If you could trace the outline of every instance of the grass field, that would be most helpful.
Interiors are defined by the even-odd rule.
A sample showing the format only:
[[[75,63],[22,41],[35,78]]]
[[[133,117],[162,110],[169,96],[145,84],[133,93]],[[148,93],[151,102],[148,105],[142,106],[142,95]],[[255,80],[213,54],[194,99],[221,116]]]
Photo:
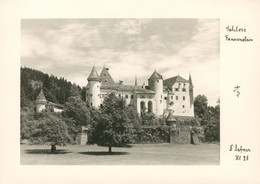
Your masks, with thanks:
[[[53,154],[50,153],[50,146],[28,145],[21,145],[21,156],[20,161],[22,165],[219,165],[220,159],[220,148],[219,144],[210,144],[190,145],[168,144],[134,144],[127,148],[112,148],[112,154],[107,154],[108,148],[106,147],[101,147],[94,145],[71,145],[64,147],[57,146],[57,153]]]

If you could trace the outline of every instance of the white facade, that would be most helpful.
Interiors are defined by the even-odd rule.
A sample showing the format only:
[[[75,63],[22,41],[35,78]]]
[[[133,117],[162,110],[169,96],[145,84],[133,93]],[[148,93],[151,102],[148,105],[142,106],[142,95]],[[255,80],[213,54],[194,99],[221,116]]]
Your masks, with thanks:
[[[115,93],[117,97],[121,97],[125,99],[127,105],[131,104],[135,106],[138,113],[141,113],[142,111],[151,112],[158,116],[167,115],[170,111],[176,116],[187,116],[194,117],[193,96],[193,83],[192,85],[191,77],[187,80],[179,76],[177,76],[164,80],[163,79],[162,75],[161,75],[155,71],[148,80],[148,86],[128,85],[120,84],[114,82],[107,69],[104,68],[99,77],[98,74],[94,66],[88,79],[88,82],[86,94],[86,101],[93,107],[98,108],[105,98],[109,93]]]

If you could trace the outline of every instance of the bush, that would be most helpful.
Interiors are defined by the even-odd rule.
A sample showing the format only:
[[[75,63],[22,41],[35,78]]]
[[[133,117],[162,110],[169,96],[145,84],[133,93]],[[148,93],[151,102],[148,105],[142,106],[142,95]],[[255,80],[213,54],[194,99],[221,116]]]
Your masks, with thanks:
[[[161,125],[157,126],[144,126],[137,130],[136,129],[136,134],[135,143],[161,143],[168,142],[169,138],[169,136],[173,133],[170,127]]]
[[[205,137],[205,141],[207,142],[211,142],[220,141],[220,129],[219,122],[220,121],[216,122],[205,125],[204,131]]]

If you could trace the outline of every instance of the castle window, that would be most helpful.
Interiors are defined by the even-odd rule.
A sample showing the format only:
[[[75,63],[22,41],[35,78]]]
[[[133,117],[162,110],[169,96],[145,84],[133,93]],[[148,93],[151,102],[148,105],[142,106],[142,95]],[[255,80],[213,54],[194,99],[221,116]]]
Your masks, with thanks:
[[[179,91],[179,88],[175,88],[175,91]]]
[[[171,99],[173,99],[173,96],[171,96]]]
[[[106,76],[106,74],[103,75]]]
[[[105,82],[107,82],[107,79],[105,79]]]
[[[96,87],[99,88],[99,86]]]
[[[148,112],[153,112],[153,106],[151,101],[149,101],[148,104]]]
[[[140,98],[145,98],[145,95],[140,95]]]
[[[133,95],[131,95],[131,99],[133,99]]]
[[[185,92],[186,92],[186,88],[182,88],[182,91]]]
[[[124,96],[127,98],[128,98],[128,95]]]
[[[178,100],[178,96],[176,96],[176,100]]]
[[[161,94],[161,98],[162,100],[162,96]]]
[[[173,106],[174,103],[172,102],[170,102],[170,106]]]
[[[167,100],[167,97],[164,97],[164,100]]]
[[[121,97],[121,94],[119,94],[119,97]]]
[[[183,96],[183,100],[185,100],[185,96]]]
[[[159,80],[157,80],[157,83],[159,83]]]
[[[183,105],[183,108],[185,108],[185,105]]]

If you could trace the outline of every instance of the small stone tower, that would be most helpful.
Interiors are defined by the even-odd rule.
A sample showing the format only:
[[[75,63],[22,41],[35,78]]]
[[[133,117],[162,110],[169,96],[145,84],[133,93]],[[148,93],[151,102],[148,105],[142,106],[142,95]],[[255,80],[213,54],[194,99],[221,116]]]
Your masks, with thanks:
[[[41,90],[38,96],[37,95],[36,104],[36,112],[38,113],[44,111],[46,107],[47,101],[45,97],[42,88]]]
[[[155,114],[159,116],[162,115],[163,115],[163,76],[156,72],[156,69],[148,80],[148,84],[150,89],[155,91],[155,99],[156,107]]]
[[[173,115],[171,111],[170,111],[166,119],[166,124],[169,126],[173,125],[176,121],[176,120]]]
[[[86,99],[90,106],[97,108],[100,106],[101,100],[100,93],[100,89],[101,83],[100,78],[96,70],[95,66],[93,66],[92,70],[88,78],[88,82],[86,94]]]

